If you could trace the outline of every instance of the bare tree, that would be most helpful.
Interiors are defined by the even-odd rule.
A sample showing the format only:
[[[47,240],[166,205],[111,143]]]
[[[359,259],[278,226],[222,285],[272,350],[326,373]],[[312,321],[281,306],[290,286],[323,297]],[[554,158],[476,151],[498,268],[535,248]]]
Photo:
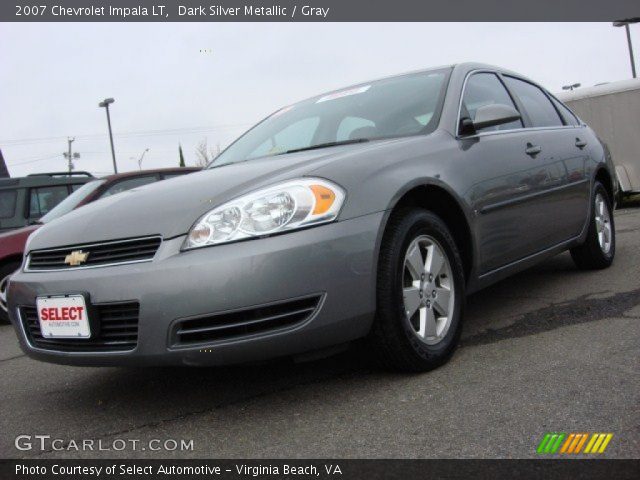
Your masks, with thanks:
[[[207,147],[208,145],[207,138],[205,137],[198,145],[195,152],[196,154],[196,166],[203,167],[210,163],[218,154],[220,149],[218,145],[217,149]]]

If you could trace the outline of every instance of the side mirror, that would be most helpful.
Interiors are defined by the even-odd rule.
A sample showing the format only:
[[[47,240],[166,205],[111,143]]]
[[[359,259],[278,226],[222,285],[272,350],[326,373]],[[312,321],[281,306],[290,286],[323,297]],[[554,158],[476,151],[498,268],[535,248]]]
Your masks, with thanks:
[[[510,106],[502,104],[492,104],[479,107],[476,111],[475,118],[473,122],[473,126],[476,131],[485,128],[504,124],[519,120],[521,119],[521,116],[517,110]]]

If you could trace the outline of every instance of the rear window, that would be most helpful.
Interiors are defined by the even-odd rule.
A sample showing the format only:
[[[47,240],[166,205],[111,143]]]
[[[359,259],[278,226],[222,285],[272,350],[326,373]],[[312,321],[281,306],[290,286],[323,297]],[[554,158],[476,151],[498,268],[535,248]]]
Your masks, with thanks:
[[[119,181],[104,191],[100,198],[102,198],[126,191],[131,189],[155,182],[159,179],[155,176],[151,176],[139,177],[131,178]]]
[[[539,87],[527,82],[513,77],[505,76],[505,81],[507,85],[515,94],[520,100],[534,127],[543,127],[562,126],[563,123],[558,113],[545,93]]]
[[[62,216],[74,209],[83,201],[103,184],[105,183],[105,180],[94,180],[83,185],[78,189],[76,190],[64,200],[40,219],[40,223],[46,223]]]
[[[162,179],[169,179],[182,176],[186,174],[192,173],[192,171],[190,169],[189,171],[174,173],[166,173],[162,174]]]
[[[6,219],[7,218],[12,218],[15,214],[17,194],[16,190],[2,190],[0,193],[0,218]]]
[[[559,101],[552,97],[551,96],[552,101],[560,113],[563,118],[564,118],[565,124],[573,126],[578,126],[579,122],[573,113],[563,104]]]
[[[50,211],[69,195],[69,191],[67,185],[57,185],[55,186],[48,186],[33,188],[30,191],[29,216],[31,218],[38,218]]]

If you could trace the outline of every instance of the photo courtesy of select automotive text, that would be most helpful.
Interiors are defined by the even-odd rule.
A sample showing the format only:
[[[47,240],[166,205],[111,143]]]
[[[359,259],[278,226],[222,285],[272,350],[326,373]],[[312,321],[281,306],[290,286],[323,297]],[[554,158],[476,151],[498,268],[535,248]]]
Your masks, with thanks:
[[[0,480],[295,479],[351,480],[640,479],[640,3],[636,0],[270,0],[17,0],[0,3]]]

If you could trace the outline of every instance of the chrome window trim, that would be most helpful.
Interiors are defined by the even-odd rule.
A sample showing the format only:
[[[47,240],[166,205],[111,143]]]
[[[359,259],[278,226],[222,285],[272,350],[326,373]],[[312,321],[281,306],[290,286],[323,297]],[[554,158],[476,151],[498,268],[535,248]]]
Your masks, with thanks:
[[[118,240],[75,245],[66,247],[60,247],[48,249],[31,250],[25,257],[25,262],[23,270],[26,273],[39,273],[83,270],[133,264],[152,262],[157,252],[152,258],[141,260],[123,261],[103,264],[101,265],[92,265],[50,269],[33,269],[29,268],[32,252],[44,253],[80,249],[87,247],[118,244],[139,241],[155,239],[160,239],[158,250],[162,247],[162,238],[159,234],[149,236]]]
[[[472,134],[474,135],[460,135],[459,128],[461,117],[461,112],[462,102],[469,78],[473,75],[479,73],[490,73],[496,75],[502,84],[502,82],[499,77],[500,72],[496,70],[484,69],[479,69],[475,70],[472,70],[467,73],[463,82],[458,104],[458,111],[454,130],[455,132],[455,138],[458,140],[463,139],[476,138],[484,136],[500,134],[507,134],[517,132],[539,131],[548,130],[558,130],[574,128],[582,128],[587,125],[580,121],[578,125],[569,125],[538,127],[526,127],[515,129],[501,130]],[[510,77],[518,79],[522,81],[526,81],[539,88],[542,88],[536,84],[515,75],[508,73]],[[502,85],[505,89],[510,94],[506,86]]]
[[[572,129],[581,128],[585,125],[577,125],[575,126],[567,125],[556,127],[530,127],[524,128],[503,130],[484,132],[476,134],[465,136],[457,136],[456,139],[466,139],[501,134],[505,134],[521,132],[543,131],[550,130],[555,130]]]

